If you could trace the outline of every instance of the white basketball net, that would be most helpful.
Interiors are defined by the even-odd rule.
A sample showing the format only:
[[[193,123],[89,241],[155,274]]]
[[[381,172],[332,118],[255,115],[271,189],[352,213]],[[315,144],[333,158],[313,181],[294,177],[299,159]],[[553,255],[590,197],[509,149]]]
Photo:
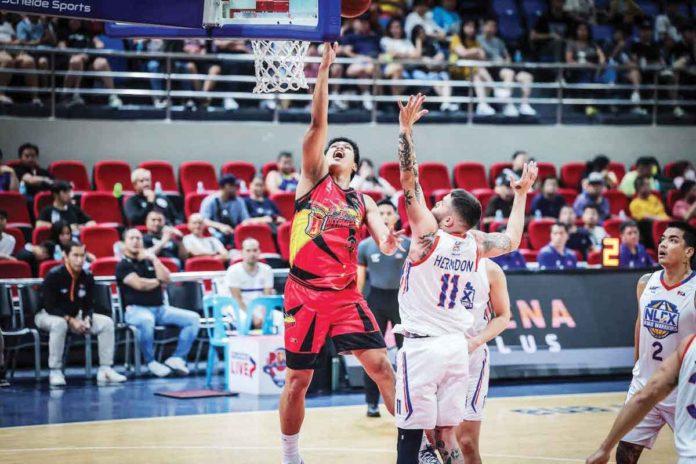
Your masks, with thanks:
[[[252,46],[255,58],[255,72],[257,84],[252,92],[257,93],[265,93],[295,91],[309,88],[304,72],[304,61],[310,42],[304,41],[298,41],[252,40]]]

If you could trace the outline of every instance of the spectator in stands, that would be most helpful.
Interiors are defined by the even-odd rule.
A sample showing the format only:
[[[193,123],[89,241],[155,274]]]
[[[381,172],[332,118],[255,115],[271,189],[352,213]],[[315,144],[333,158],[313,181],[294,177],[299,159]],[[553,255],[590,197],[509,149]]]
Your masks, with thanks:
[[[512,95],[513,90],[512,85],[516,82],[521,84],[521,101],[519,109],[512,103],[508,101],[503,110],[503,115],[511,117],[516,117],[520,115],[532,116],[536,115],[536,111],[529,105],[528,100],[531,94],[531,86],[534,82],[534,78],[529,72],[523,71],[516,71],[507,67],[501,67],[498,72],[498,77],[505,85],[501,88],[495,88],[494,95],[498,98],[509,99]],[[497,20],[494,18],[488,18],[484,23],[481,34],[476,39],[485,53],[485,59],[492,62],[502,64],[509,64],[512,60],[505,44],[497,35]]]
[[[292,153],[283,150],[277,157],[277,170],[270,171],[266,177],[265,183],[266,189],[270,195],[280,191],[295,191],[299,180],[299,175],[295,168]]]
[[[613,31],[611,42],[606,44],[604,51],[609,65],[603,75],[602,82],[612,85],[618,82],[621,83],[627,81],[634,87],[629,97],[635,105],[632,110],[633,113],[641,115],[647,115],[647,111],[640,106],[641,101],[640,88],[642,77],[637,65],[632,59],[631,50],[625,39],[625,34],[622,29],[618,28]],[[618,70],[615,66],[623,66],[624,68]]]
[[[166,225],[166,221],[164,215],[158,211],[150,211],[147,215],[145,224],[147,229],[147,233],[143,235],[143,246],[152,254],[160,258],[168,258],[174,261],[179,269],[183,269],[183,263],[187,256],[187,252],[181,241],[183,237],[183,233],[174,227]]]
[[[15,256],[18,260],[26,262],[31,267],[33,275],[38,275],[39,267],[42,262],[49,260],[54,256],[55,246],[53,242],[46,240],[37,245],[27,244],[24,249],[18,251]]]
[[[71,99],[68,103],[72,105],[83,105],[84,101],[80,95],[80,88],[82,81],[82,75],[76,74],[86,70],[105,73],[112,72],[107,58],[81,53],[69,56],[68,69],[69,73],[64,80],[64,94]],[[57,31],[58,48],[95,49],[104,49],[104,43],[96,37],[84,26],[84,22],[79,19],[65,19],[60,21]],[[100,76],[99,78],[104,88],[111,90],[115,89],[113,77],[109,76]],[[119,108],[123,105],[118,95],[112,93],[108,98],[108,105],[113,108]]]
[[[252,328],[258,329],[262,327],[264,316],[263,307],[248,308],[250,304],[255,298],[265,295],[273,295],[274,291],[274,278],[272,268],[268,265],[260,261],[261,252],[259,242],[253,238],[248,238],[243,241],[241,253],[243,261],[232,265],[226,271],[225,282],[232,296],[245,316],[249,318],[249,310],[252,309]],[[281,312],[276,311],[277,315],[274,319],[280,324],[282,320]],[[235,321],[240,325],[246,321]]]
[[[638,221],[648,220],[651,221],[665,219],[669,218],[665,211],[664,205],[659,197],[653,193],[651,184],[649,178],[639,177],[635,181],[635,187],[636,195],[634,199],[630,202],[629,207],[630,213],[632,218]]]
[[[381,54],[380,38],[378,34],[372,29],[368,18],[364,16],[352,20],[350,32],[346,33],[341,40],[341,47],[340,52],[348,57],[356,59],[353,63],[349,64],[345,72],[346,76],[356,79],[371,79],[374,75],[374,63],[372,59],[376,58]],[[373,109],[373,103],[369,85],[358,85],[362,95],[362,103],[365,110],[370,111]]]
[[[68,245],[72,241],[78,241],[73,238],[73,231],[69,223],[63,220],[59,220],[51,225],[50,234],[50,241],[56,245],[54,251],[52,260],[63,260],[63,248]],[[94,262],[96,258],[95,255],[86,251],[85,254],[85,269],[88,270],[90,263]]]
[[[370,159],[362,158],[359,164],[358,172],[353,178],[350,183],[350,187],[358,191],[376,191],[381,192],[385,197],[390,197],[396,194],[396,189],[385,179],[378,176],[375,170],[373,162]]]
[[[0,192],[7,191],[17,191],[19,188],[19,182],[16,174],[13,168],[7,165],[1,164],[0,165]],[[0,164],[3,159],[3,153],[0,149]]]
[[[286,222],[287,219],[282,216],[276,204],[269,198],[265,194],[263,178],[257,175],[251,182],[249,193],[249,197],[245,198],[246,207],[250,217],[249,222],[262,223],[268,224],[272,226]]]
[[[598,82],[599,72],[606,62],[606,58],[601,48],[592,40],[590,28],[587,23],[580,23],[575,26],[573,39],[567,42],[565,54],[565,61],[570,64],[587,65],[591,66],[576,70],[567,71],[567,77],[570,82],[584,84]],[[587,116],[592,116],[597,113],[597,109],[592,105],[587,105],[585,111]],[[591,92],[587,95],[592,96]]]
[[[511,169],[517,179],[521,178],[525,164],[529,162],[530,158],[527,152],[523,150],[516,150],[511,157],[512,165]]]
[[[565,204],[565,200],[563,196],[557,193],[558,191],[558,181],[555,177],[549,176],[542,179],[541,191],[533,198],[531,209],[535,216],[540,216],[544,218],[549,218],[558,219],[561,209]]]
[[[446,70],[446,63],[445,54],[441,47],[439,42],[427,35],[423,26],[417,25],[412,29],[411,39],[415,47],[421,51],[421,56],[425,64],[411,69],[412,77],[419,80],[435,81],[439,83],[433,83],[432,88],[438,96],[444,98],[440,106],[440,111],[459,111],[459,105],[450,102],[452,91],[449,74]]]
[[[653,169],[654,165],[649,157],[639,157],[635,164],[635,169],[633,169],[624,175],[618,188],[620,190],[629,198],[634,196],[635,192],[635,180],[640,177],[650,179],[651,190],[659,191],[659,184],[653,177]]]
[[[16,240],[14,236],[5,232],[7,225],[8,216],[5,210],[0,209],[0,260],[17,260],[13,255],[14,249],[16,244]]]
[[[486,208],[484,215],[483,223],[487,224],[508,218],[511,212],[514,196],[514,192],[510,185],[510,180],[503,174],[496,179],[495,184],[495,195],[492,196]]]
[[[561,62],[565,46],[565,40],[570,34],[573,29],[574,22],[570,16],[563,10],[564,6],[564,0],[551,0],[549,11],[540,17],[530,34],[530,40],[532,48],[538,56],[539,61],[546,62]]]
[[[635,0],[611,0],[608,16],[608,21],[613,24],[615,28],[622,29],[628,38],[632,35],[634,27],[638,21],[645,17],[640,7]]]
[[[232,174],[223,175],[219,180],[220,191],[207,196],[201,203],[200,212],[204,221],[205,226],[212,229],[212,234],[218,241],[230,246],[234,244],[234,228],[241,223],[247,222],[250,218],[245,202],[237,196],[238,188],[238,179]]]
[[[509,253],[492,258],[491,259],[500,266],[504,271],[513,270],[527,270],[526,260],[520,251],[518,249]],[[496,232],[503,233],[506,231],[507,226],[504,224],[497,228]]]
[[[59,180],[53,183],[51,187],[53,198],[52,204],[44,207],[40,212],[38,219],[36,223],[36,227],[50,227],[52,224],[62,220],[68,223],[76,235],[81,227],[95,225],[96,223],[73,202],[73,193],[71,184],[65,181]]]
[[[149,170],[139,168],[132,171],[131,176],[131,180],[135,193],[133,196],[129,197],[124,206],[124,211],[126,219],[131,226],[144,225],[148,213],[153,210],[161,212],[164,216],[168,224],[178,224],[182,222],[181,215],[166,196],[156,194],[151,185],[151,174]]]
[[[664,13],[657,16],[655,20],[654,42],[662,42],[665,38],[669,38],[675,42],[681,42],[683,38],[680,32],[689,22],[688,18],[681,15],[679,10],[680,6],[684,3],[683,0],[666,0]]]
[[[190,214],[187,226],[191,233],[183,237],[183,244],[187,251],[190,257],[204,256],[216,258],[226,262],[230,257],[223,243],[214,236],[204,236],[204,219],[202,215],[198,213]]]
[[[20,193],[22,189],[21,183],[23,182],[26,190],[24,194],[29,200],[33,200],[34,195],[40,191],[49,190],[53,183],[53,179],[49,171],[39,166],[38,161],[39,153],[39,149],[36,145],[29,143],[25,143],[20,146],[18,150],[18,156],[21,163],[13,168],[20,183]]]
[[[344,66],[338,63],[334,63],[330,69],[329,91],[331,95],[340,95],[341,84],[337,83],[337,79],[342,78],[344,73]],[[305,62],[304,73],[307,79],[315,79],[318,75],[320,62]],[[339,111],[343,111],[349,108],[347,101],[339,98],[331,98],[330,103],[330,108]],[[313,44],[309,44],[307,55],[309,57],[321,57],[323,49],[323,45]],[[314,90],[314,84],[309,84],[308,89],[308,94],[313,95]],[[307,111],[311,110],[311,99],[307,105]]]
[[[577,258],[574,251],[566,247],[569,237],[569,233],[567,225],[559,222],[552,226],[550,236],[550,243],[543,247],[540,251],[537,258],[540,269],[545,270],[552,270],[575,269],[577,265]]]
[[[11,68],[18,69],[17,74],[23,74],[23,78],[24,82],[27,87],[35,89],[39,87],[38,79],[38,75],[31,72],[36,70],[37,64],[35,58],[23,51],[17,52],[12,54],[4,50],[0,50],[0,69],[7,69]],[[33,25],[32,20],[37,20],[36,16],[26,16],[18,25],[18,30],[16,35],[12,23],[6,18],[4,13],[0,12],[0,45],[18,44],[21,45],[32,45],[39,44],[25,40],[25,20]],[[11,72],[0,73],[0,87],[3,87],[10,83],[13,73]],[[44,106],[36,90],[31,90],[32,104],[39,106]],[[0,104],[13,104],[13,99],[0,90]],[[41,69],[47,69],[48,62],[43,56],[40,60],[41,64]],[[24,74],[22,70],[25,70],[31,74]],[[22,38],[19,38],[20,33]]]
[[[592,24],[596,24],[597,20],[597,9],[594,0],[565,0],[563,9],[575,22],[584,22]]]
[[[116,277],[125,311],[125,322],[137,328],[137,335],[140,349],[150,371],[158,377],[165,377],[173,371],[184,376],[189,373],[185,360],[199,331],[200,318],[197,313],[164,304],[162,286],[170,282],[170,272],[155,255],[144,248],[141,233],[136,229],[128,229],[124,235],[124,249],[125,257],[116,267]],[[154,329],[157,324],[177,326],[181,328],[176,349],[173,354],[162,364],[155,359],[154,342]]]
[[[462,21],[461,17],[457,11],[457,4],[456,0],[442,0],[441,5],[435,6],[432,10],[432,16],[433,20],[441,30],[445,31],[445,35],[449,36],[455,34],[460,30]]]
[[[604,181],[604,176],[600,173],[595,172],[588,176],[586,185],[581,194],[575,199],[574,207],[576,215],[582,215],[584,210],[587,205],[593,205],[598,209],[600,223],[610,216],[610,206],[608,200],[604,197],[602,193],[605,186]]]
[[[619,268],[646,268],[653,267],[655,264],[647,252],[645,246],[639,243],[640,239],[640,234],[638,226],[634,221],[625,221],[620,226],[620,238],[621,242],[619,252]]]
[[[680,193],[681,198],[674,203],[672,210],[673,217],[687,222],[696,217],[696,182],[692,180],[686,180],[681,184]]]
[[[665,34],[660,44],[659,43],[661,56],[666,68],[659,73],[659,83],[676,87],[665,89],[670,100],[680,100],[678,85],[679,87],[682,71],[689,59],[689,55],[693,53],[693,49],[689,50],[683,42],[675,40],[671,34]],[[682,117],[686,114],[681,106],[677,105],[673,108],[673,115],[678,118]]]
[[[404,18],[409,10],[408,5],[406,0],[378,0],[372,3],[377,3],[381,16],[388,18],[396,17],[399,18]]]
[[[651,170],[653,178],[657,185],[656,191],[661,195],[666,196],[667,192],[675,188],[676,188],[675,184],[673,179],[665,175],[661,168],[660,164],[656,157],[652,156],[648,157],[650,161],[652,166]]]
[[[581,186],[584,191],[587,184],[587,179],[591,173],[601,173],[605,186],[610,189],[616,188],[618,184],[618,180],[615,173],[609,169],[610,159],[605,155],[599,154],[592,160],[587,162],[585,172],[584,170]]]
[[[476,39],[476,21],[472,19],[464,21],[460,34],[453,35],[450,42],[449,53],[449,60],[450,68],[449,73],[452,79],[459,80],[472,80],[476,96],[478,103],[476,107],[476,114],[480,116],[493,116],[496,112],[487,102],[487,90],[485,86],[486,82],[490,83],[494,81],[486,68],[462,66],[457,66],[457,61],[462,60],[484,60],[486,56],[484,51],[479,43]]]
[[[405,19],[405,25],[404,27],[407,37],[411,37],[414,28],[419,25],[423,27],[427,36],[428,36],[440,41],[445,40],[447,35],[445,30],[440,27],[435,21],[433,12],[430,8],[430,4],[429,0],[414,0],[412,10]]]
[[[592,239],[589,232],[583,228],[578,228],[576,224],[577,218],[575,211],[572,206],[565,206],[561,208],[559,216],[559,222],[565,224],[569,233],[567,247],[573,250],[580,252],[582,256],[586,259],[592,247]]]
[[[166,40],[155,38],[149,39],[134,39],[130,41],[130,48],[135,51],[141,52],[160,53],[183,53],[183,42],[179,40]],[[166,60],[153,58],[151,59],[135,61],[136,65],[141,72],[160,73],[165,72]],[[172,72],[178,74],[187,74],[189,71],[186,61],[178,60],[172,60]],[[193,91],[192,81],[187,79],[183,79],[171,83],[177,90],[188,91]],[[161,78],[151,78],[149,81],[151,90],[161,92],[165,90],[165,81]],[[152,96],[153,104],[156,108],[164,108],[168,105],[166,97]]]
[[[417,48],[410,40],[405,37],[402,22],[398,19],[393,19],[388,22],[385,35],[380,40],[380,46],[383,52],[381,56],[391,61],[394,59],[420,59],[422,54],[422,49]],[[403,64],[396,62],[391,62],[383,66],[382,74],[386,77],[393,80],[400,80],[411,76],[405,70]],[[391,85],[390,88],[392,95],[400,95],[404,93],[405,87],[401,85]]]
[[[66,382],[62,370],[66,336],[69,331],[78,335],[96,335],[99,351],[99,369],[96,377],[98,384],[126,382],[126,377],[113,370],[114,342],[114,323],[110,317],[94,312],[96,304],[94,296],[95,281],[92,275],[83,269],[86,254],[84,245],[74,241],[68,243],[63,249],[64,263],[48,272],[41,286],[43,309],[35,315],[35,324],[41,330],[49,332],[49,366],[50,372],[49,381],[51,386],[64,386]]]
[[[583,223],[583,228],[588,232],[592,242],[592,252],[602,248],[602,240],[608,236],[606,231],[602,226],[598,225],[599,219],[599,213],[597,207],[594,205],[586,205],[583,211],[582,219]]]

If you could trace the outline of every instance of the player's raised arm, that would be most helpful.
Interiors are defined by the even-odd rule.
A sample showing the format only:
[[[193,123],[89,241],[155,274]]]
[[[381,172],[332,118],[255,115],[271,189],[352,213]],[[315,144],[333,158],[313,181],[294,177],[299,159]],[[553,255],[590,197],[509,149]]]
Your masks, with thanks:
[[[519,248],[520,243],[525,223],[525,208],[527,195],[537,178],[538,170],[536,163],[533,160],[524,165],[522,176],[519,180],[510,179],[510,183],[514,190],[514,199],[511,213],[509,217],[506,231],[503,233],[485,233],[478,231],[472,231],[476,237],[481,255],[484,257],[494,257],[508,253]]]
[[[490,260],[485,260],[486,270],[490,286],[490,303],[495,316],[478,336],[474,337],[469,340],[469,352],[473,351],[480,346],[487,343],[496,337],[506,329],[511,318],[510,299],[508,291],[506,276],[500,266],[496,263]]]
[[[427,207],[418,176],[418,168],[413,140],[413,125],[423,116],[427,114],[427,110],[422,109],[422,105],[425,100],[425,95],[410,96],[405,106],[399,101],[398,105],[400,110],[399,121],[400,125],[398,153],[400,166],[400,180],[403,191],[408,219],[414,238],[413,245],[417,245],[426,237],[438,231],[438,225],[436,219]]]
[[[678,349],[664,361],[649,380],[645,387],[641,390],[626,403],[616,419],[608,435],[597,451],[586,460],[586,464],[606,464],[609,460],[611,451],[624,436],[637,425],[654,406],[669,395],[678,384],[679,373],[681,366],[681,358],[686,350],[691,337],[687,337],[680,345]]]
[[[328,109],[329,99],[328,84],[330,68],[336,57],[337,44],[324,43],[322,58],[318,72],[312,100],[311,121],[303,140],[301,175],[298,187],[298,196],[303,195],[313,187],[320,178],[327,174],[328,168],[324,156],[324,151],[327,137],[328,125]]]

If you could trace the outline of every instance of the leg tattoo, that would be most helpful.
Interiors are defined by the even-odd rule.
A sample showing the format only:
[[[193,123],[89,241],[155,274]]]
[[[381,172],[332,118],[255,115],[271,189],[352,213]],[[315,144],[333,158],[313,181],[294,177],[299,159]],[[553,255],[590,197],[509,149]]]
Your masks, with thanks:
[[[617,464],[637,464],[640,456],[644,448],[643,446],[621,441],[617,447],[616,458]]]

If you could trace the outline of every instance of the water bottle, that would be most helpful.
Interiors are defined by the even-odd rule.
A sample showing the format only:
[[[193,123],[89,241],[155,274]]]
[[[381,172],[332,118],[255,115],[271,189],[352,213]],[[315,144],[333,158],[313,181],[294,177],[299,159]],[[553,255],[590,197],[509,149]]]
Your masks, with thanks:
[[[197,184],[197,193],[204,193],[205,189],[202,181],[198,181]]]
[[[538,220],[542,219],[543,216],[541,211],[540,209],[536,209],[534,215],[536,217],[534,218]]]
[[[625,211],[622,208],[619,213],[619,219],[623,221],[625,221],[627,218]]]
[[[118,199],[119,198],[122,196],[123,192],[123,187],[121,183],[119,182],[118,182],[114,184],[113,191],[113,196]]]
[[[497,221],[501,221],[504,219],[502,210],[501,209],[497,209],[495,213],[495,220]]]
[[[156,195],[162,195],[163,190],[162,187],[161,182],[157,181],[155,184],[155,188],[154,190]]]
[[[27,190],[26,183],[23,181],[21,181],[19,185],[19,192],[21,195],[25,195],[27,194]]]
[[[519,49],[515,51],[514,58],[514,62],[516,63],[520,63],[523,61],[523,57],[521,52]]]

